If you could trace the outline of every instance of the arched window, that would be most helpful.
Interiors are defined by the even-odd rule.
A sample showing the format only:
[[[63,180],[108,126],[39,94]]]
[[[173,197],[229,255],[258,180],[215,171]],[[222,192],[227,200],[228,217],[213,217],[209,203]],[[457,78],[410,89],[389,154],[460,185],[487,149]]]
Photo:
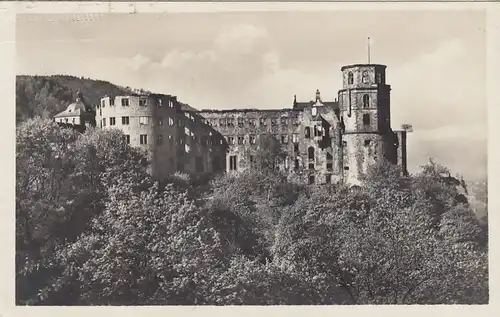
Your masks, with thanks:
[[[305,130],[305,138],[310,138],[311,136],[311,132],[310,127],[306,127]]]
[[[314,107],[312,109],[312,116],[316,116],[317,114],[317,109],[318,108]]]
[[[308,156],[309,160],[314,160],[315,155],[315,151],[314,147],[309,147],[308,150]]]
[[[370,115],[368,114],[363,114],[363,124],[365,125],[369,125],[370,123]]]
[[[350,72],[348,74],[348,83],[349,85],[353,84],[353,74],[354,73]]]
[[[363,71],[362,74],[362,82],[365,84],[369,83],[369,75],[368,71]]]
[[[370,105],[370,98],[368,94],[364,94],[366,95],[363,95],[363,106],[364,108],[368,108]]]

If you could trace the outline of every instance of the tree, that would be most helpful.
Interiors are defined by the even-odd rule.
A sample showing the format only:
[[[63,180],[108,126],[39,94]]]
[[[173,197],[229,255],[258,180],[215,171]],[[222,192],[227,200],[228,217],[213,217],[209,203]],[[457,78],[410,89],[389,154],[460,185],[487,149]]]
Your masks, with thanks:
[[[404,131],[409,132],[413,132],[413,126],[411,124],[405,123],[401,125],[401,129]]]

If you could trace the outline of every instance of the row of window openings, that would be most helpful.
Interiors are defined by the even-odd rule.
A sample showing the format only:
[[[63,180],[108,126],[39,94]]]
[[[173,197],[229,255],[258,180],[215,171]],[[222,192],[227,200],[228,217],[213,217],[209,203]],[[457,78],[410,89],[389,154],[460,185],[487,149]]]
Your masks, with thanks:
[[[230,136],[226,137],[228,144],[236,144],[236,140],[238,145],[246,144],[247,138],[244,136],[238,136],[237,138]],[[313,130],[314,132],[314,136],[324,136],[327,132],[321,127],[315,126]],[[288,144],[289,140],[289,135],[284,134],[286,135],[276,136],[278,140],[282,144]],[[306,126],[305,131],[305,138],[311,138],[311,128]],[[256,144],[256,135],[249,135],[248,138],[250,144]],[[292,142],[295,143],[299,142],[298,134],[292,134]]]
[[[279,120],[276,118],[259,118],[259,120],[252,118],[237,118],[237,127],[252,126],[256,126],[258,121],[260,126],[267,126],[267,121],[270,120],[271,126],[275,126],[279,124],[284,125],[288,125],[290,122],[289,118],[282,118]],[[223,118],[219,119],[206,119],[207,123],[212,126],[226,126],[231,127],[235,126],[234,118]],[[298,116],[292,119],[294,125],[298,125]]]
[[[370,78],[369,73],[368,71],[363,71],[362,74],[362,82],[363,84],[367,84],[370,82]],[[383,83],[383,78],[381,73],[376,73],[376,83],[379,84]],[[352,72],[349,72],[348,75],[348,84],[350,85],[354,83],[354,77]]]
[[[148,125],[149,121],[149,117],[145,116],[141,116],[143,117],[139,117],[139,124],[142,125]],[[122,125],[129,125],[130,123],[130,117],[126,116],[125,117],[121,117],[121,121]],[[109,125],[111,126],[116,125],[116,118],[114,117],[110,117],[109,120]],[[173,126],[175,122],[173,118],[168,118],[168,125]],[[156,121],[158,125],[163,125],[163,118],[157,118],[157,121]],[[106,126],[107,122],[105,117],[102,120],[101,126]],[[177,123],[178,127],[182,125],[182,121],[178,119]]]
[[[129,99],[127,98],[122,98],[121,101],[121,105],[125,107],[129,106],[130,104]],[[144,107],[148,105],[147,99],[139,99],[139,106],[144,106]],[[110,97],[109,101],[109,105],[111,106],[115,106],[114,99]],[[173,109],[174,105],[173,101],[169,100],[168,103],[168,107]],[[158,99],[157,107],[162,107],[163,103],[162,99]],[[104,108],[106,104],[106,100],[102,100],[101,103],[101,107]]]

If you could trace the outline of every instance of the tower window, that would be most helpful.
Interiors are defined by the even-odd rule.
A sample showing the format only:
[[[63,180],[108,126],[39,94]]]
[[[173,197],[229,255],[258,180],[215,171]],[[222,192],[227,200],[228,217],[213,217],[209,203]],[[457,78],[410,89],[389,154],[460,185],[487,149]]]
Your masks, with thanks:
[[[368,70],[367,72],[366,70],[362,72],[362,80],[363,84],[368,84],[369,82],[369,75]]]
[[[370,115],[368,114],[363,114],[363,124],[365,125],[369,125],[370,123]]]
[[[314,107],[312,109],[312,116],[316,116],[317,114],[317,109],[318,108]]]
[[[382,75],[381,73],[377,73],[376,76],[376,80],[378,84],[381,84],[382,82]]]
[[[364,108],[368,108],[370,105],[370,98],[368,94],[364,94],[366,95],[363,95],[363,106]]]
[[[126,144],[130,144],[130,135],[124,135],[124,139],[126,143]]]
[[[310,127],[306,127],[305,130],[305,138],[310,138],[311,136],[311,131]]]
[[[314,147],[309,147],[308,150],[308,156],[309,160],[314,160],[315,156],[315,151]]]
[[[354,80],[353,79],[353,74],[354,73],[350,72],[348,74],[348,83],[349,85],[353,84]]]

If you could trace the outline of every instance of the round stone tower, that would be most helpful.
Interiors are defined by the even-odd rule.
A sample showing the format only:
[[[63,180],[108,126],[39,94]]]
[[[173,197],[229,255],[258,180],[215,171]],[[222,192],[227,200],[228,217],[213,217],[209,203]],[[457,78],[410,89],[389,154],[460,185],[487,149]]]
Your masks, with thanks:
[[[385,65],[371,64],[356,64],[342,67],[343,87],[338,94],[342,131],[343,175],[344,183],[352,185],[359,185],[363,174],[367,172],[368,166],[384,159],[389,150],[386,145],[391,143],[388,139],[392,133],[390,125],[390,86],[385,83]]]

